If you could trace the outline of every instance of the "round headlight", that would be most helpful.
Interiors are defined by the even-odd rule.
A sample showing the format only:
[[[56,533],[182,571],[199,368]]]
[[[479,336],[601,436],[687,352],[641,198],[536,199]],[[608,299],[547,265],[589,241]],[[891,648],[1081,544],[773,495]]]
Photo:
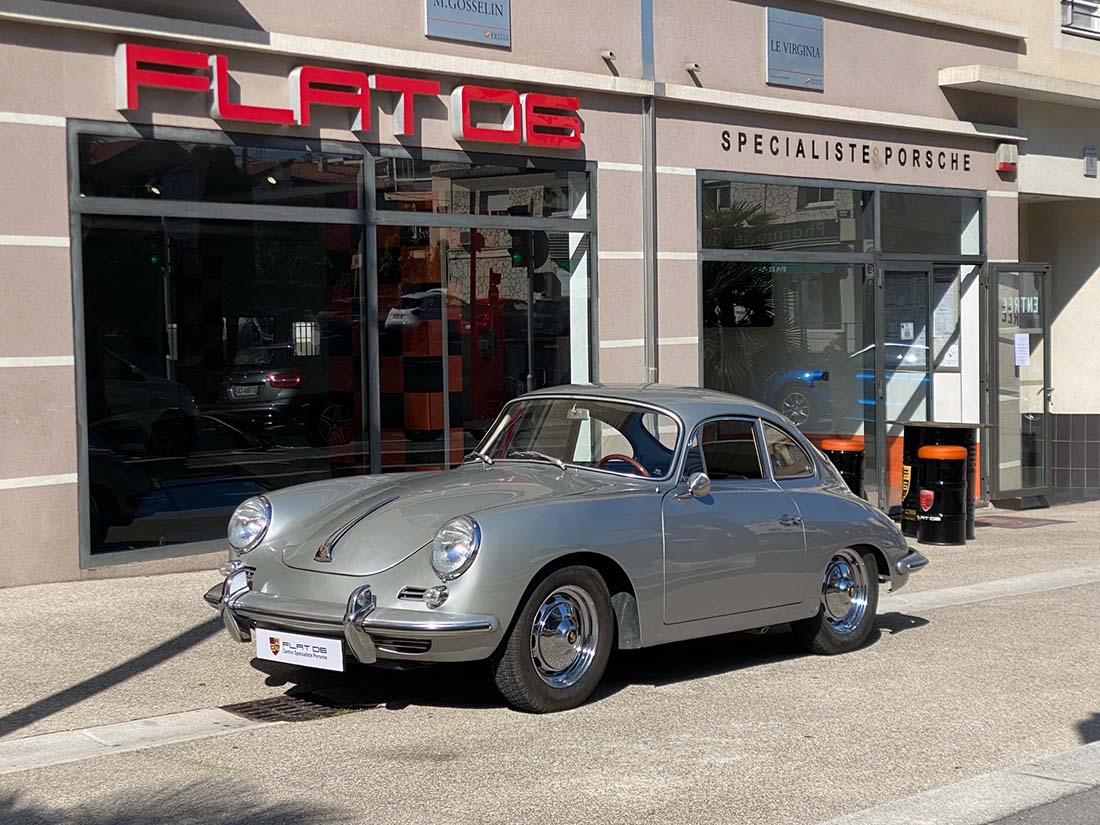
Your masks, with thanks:
[[[463,516],[451,520],[442,526],[433,541],[431,559],[432,567],[439,578],[444,581],[449,581],[458,577],[472,564],[478,552],[481,535],[479,525],[471,517]]]
[[[230,519],[228,529],[228,538],[230,545],[240,553],[246,553],[258,545],[266,533],[271,520],[271,505],[264,496],[256,496],[245,501],[237,507]]]

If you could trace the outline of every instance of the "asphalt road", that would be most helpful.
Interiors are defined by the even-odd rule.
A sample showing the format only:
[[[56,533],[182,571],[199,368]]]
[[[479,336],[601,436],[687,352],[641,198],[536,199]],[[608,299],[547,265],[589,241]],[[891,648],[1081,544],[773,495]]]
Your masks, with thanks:
[[[8,643],[0,646],[0,757],[11,742],[32,751],[68,730],[106,748],[102,726],[299,692],[320,695],[347,712],[312,721],[264,726],[0,774],[0,823],[147,823],[450,823],[579,822],[806,823],[821,822],[1100,740],[1098,580],[1100,505],[1076,505],[1035,514],[1071,522],[1026,530],[980,528],[978,542],[965,548],[929,548],[933,564],[896,597],[884,596],[872,644],[851,655],[827,658],[801,655],[787,634],[739,635],[617,655],[595,701],[569,713],[547,716],[520,715],[504,706],[480,667],[464,666],[398,673],[370,670],[334,675],[275,668],[263,673],[244,647],[228,640],[199,598],[214,574],[192,574],[0,590],[0,610]],[[960,601],[955,588],[1053,572],[1046,590],[986,585],[980,600]],[[1071,796],[1045,819],[1007,822],[1077,823]],[[1079,805],[1097,804],[1089,791]]]

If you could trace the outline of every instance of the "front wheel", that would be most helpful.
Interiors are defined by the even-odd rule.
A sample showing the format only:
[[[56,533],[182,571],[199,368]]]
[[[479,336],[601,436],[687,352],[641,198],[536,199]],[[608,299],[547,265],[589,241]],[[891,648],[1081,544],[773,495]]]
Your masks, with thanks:
[[[785,416],[797,427],[801,429],[806,425],[816,422],[818,415],[817,406],[811,390],[806,385],[795,382],[784,386],[777,395],[776,409]]]
[[[826,567],[822,583],[821,602],[818,612],[814,617],[792,623],[792,629],[797,640],[807,651],[821,655],[831,655],[853,651],[866,641],[874,624],[878,599],[878,564],[872,551],[861,552],[851,547],[835,552]]]
[[[499,655],[493,662],[495,683],[507,701],[517,709],[539,713],[560,711],[578,706],[590,696],[604,674],[611,652],[614,623],[608,588],[598,572],[589,567],[573,566],[553,572],[536,586],[524,604]]]

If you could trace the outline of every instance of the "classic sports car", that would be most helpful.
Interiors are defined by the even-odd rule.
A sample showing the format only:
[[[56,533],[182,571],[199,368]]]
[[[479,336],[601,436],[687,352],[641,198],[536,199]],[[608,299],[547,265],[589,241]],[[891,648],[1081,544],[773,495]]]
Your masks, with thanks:
[[[874,622],[880,581],[899,589],[927,560],[911,549],[888,516],[850,493],[832,464],[783,417],[758,403],[710,390],[654,386],[566,386],[529,393],[507,404],[482,442],[460,467],[446,472],[340,478],[275,491],[243,502],[228,525],[232,550],[224,581],[206,594],[235,640],[253,641],[259,658],[342,671],[347,656],[366,665],[489,660],[497,686],[511,705],[532,712],[558,711],[581,704],[599,683],[613,648],[629,649],[786,623],[810,652],[832,654],[854,650],[866,640]]]

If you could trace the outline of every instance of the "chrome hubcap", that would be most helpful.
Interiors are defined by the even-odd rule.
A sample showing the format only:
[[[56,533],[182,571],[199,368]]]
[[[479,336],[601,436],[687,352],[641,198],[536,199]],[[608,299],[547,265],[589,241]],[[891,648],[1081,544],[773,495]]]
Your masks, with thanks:
[[[861,556],[853,550],[845,549],[833,556],[826,570],[823,583],[822,598],[825,618],[837,634],[846,635],[853,633],[861,624],[867,612],[869,581],[866,567]]]
[[[780,406],[780,410],[793,424],[800,425],[807,421],[809,417],[809,409],[810,405],[809,400],[804,393],[798,391],[794,391],[787,394],[784,398]]]
[[[579,681],[587,671],[594,657],[599,637],[598,619],[593,599],[584,589],[573,585],[565,585],[552,593],[546,598],[536,613],[532,625],[530,643],[532,660],[539,676],[546,684],[556,688],[567,688]]]

